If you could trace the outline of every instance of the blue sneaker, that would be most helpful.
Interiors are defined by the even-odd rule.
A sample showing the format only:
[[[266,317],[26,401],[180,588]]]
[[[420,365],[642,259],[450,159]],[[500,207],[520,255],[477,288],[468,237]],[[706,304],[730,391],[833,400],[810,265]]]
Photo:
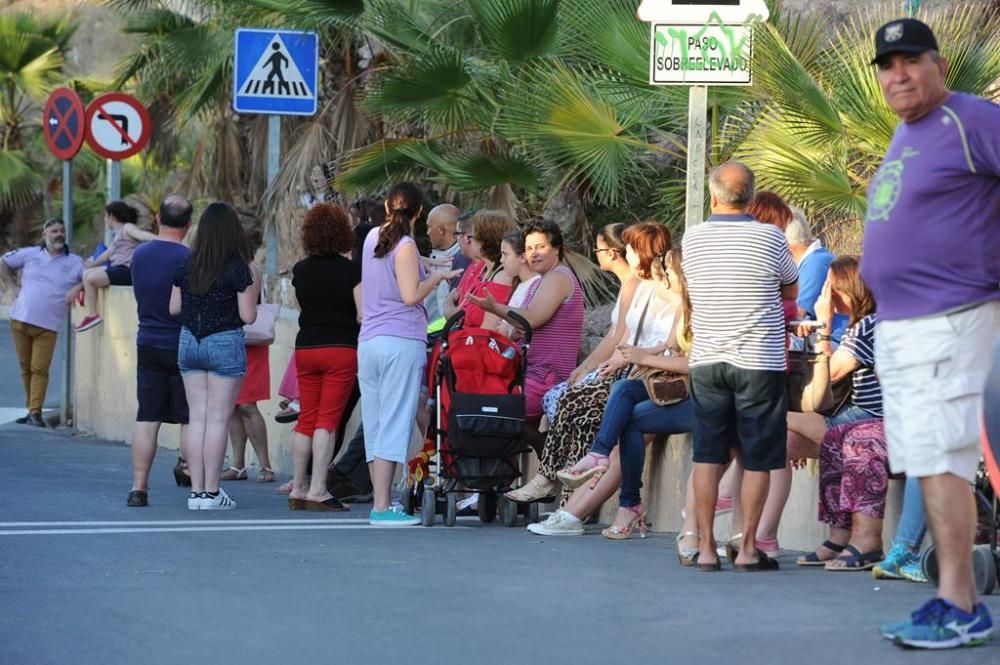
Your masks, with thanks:
[[[395,510],[391,509],[384,511],[376,511],[372,509],[369,516],[369,525],[378,528],[389,528],[410,526],[414,526],[421,523],[421,518],[409,515],[402,511]]]
[[[983,644],[988,640],[993,630],[993,623],[988,609],[981,603],[977,604],[973,613],[966,613],[947,600],[934,598],[912,614],[908,625],[895,632],[894,642],[897,646],[926,649],[944,649]]]
[[[928,583],[929,579],[925,574],[921,562],[919,560],[909,563],[900,568],[899,573],[902,578],[912,582],[921,583]]]
[[[872,569],[872,574],[875,579],[903,579],[901,569],[908,564],[915,563],[919,566],[920,558],[918,554],[913,552],[906,544],[896,543],[890,550],[884,560],[876,564]]]

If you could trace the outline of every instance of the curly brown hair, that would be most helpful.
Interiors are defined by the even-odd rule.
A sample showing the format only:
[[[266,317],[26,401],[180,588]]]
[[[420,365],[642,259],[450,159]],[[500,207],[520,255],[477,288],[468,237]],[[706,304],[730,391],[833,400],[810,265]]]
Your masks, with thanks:
[[[516,224],[507,212],[500,210],[480,210],[472,218],[471,223],[475,237],[480,244],[482,256],[495,264],[501,259],[500,244],[507,233],[517,229]]]
[[[308,256],[329,256],[340,255],[352,250],[355,240],[355,234],[351,226],[348,214],[342,206],[332,203],[320,203],[307,210],[301,229],[301,238],[304,252]]]

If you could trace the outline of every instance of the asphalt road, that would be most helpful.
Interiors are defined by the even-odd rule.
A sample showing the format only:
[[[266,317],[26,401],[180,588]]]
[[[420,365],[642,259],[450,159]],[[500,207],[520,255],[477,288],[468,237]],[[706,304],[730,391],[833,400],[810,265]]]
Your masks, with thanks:
[[[902,616],[920,604],[933,589],[904,582],[878,582],[862,573],[831,573],[793,566],[794,554],[784,555],[780,573],[699,573],[677,566],[672,538],[665,534],[621,542],[606,541],[593,526],[585,537],[556,539],[464,518],[456,528],[368,529],[363,505],[346,514],[289,513],[272,485],[233,481],[226,486],[240,507],[227,513],[190,513],[170,471],[174,458],[165,450],[155,463],[148,509],[126,508],[131,460],[127,446],[8,424],[0,428],[0,664],[9,665],[327,663],[668,663],[1000,663],[1000,640],[981,648],[943,654],[904,652],[878,637],[878,622]],[[1000,618],[1000,595],[986,600]]]

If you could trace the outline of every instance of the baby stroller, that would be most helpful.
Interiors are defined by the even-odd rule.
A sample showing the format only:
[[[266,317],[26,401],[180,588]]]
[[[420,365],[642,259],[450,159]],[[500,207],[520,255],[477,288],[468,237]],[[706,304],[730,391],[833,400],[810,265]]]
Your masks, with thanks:
[[[419,504],[423,525],[432,526],[438,510],[438,499],[444,500],[444,524],[451,527],[456,523],[458,493],[479,492],[478,515],[486,524],[495,520],[500,495],[511,488],[512,483],[521,476],[521,453],[526,452],[524,384],[527,352],[533,331],[527,321],[513,312],[508,320],[522,332],[522,338],[517,344],[498,332],[478,328],[460,329],[465,314],[460,310],[448,320],[443,330],[440,348],[430,358],[430,380],[432,392],[436,400],[435,415],[425,448],[408,464],[410,491],[405,503],[412,512]],[[516,521],[517,507],[504,503],[504,522],[510,521],[511,508]]]

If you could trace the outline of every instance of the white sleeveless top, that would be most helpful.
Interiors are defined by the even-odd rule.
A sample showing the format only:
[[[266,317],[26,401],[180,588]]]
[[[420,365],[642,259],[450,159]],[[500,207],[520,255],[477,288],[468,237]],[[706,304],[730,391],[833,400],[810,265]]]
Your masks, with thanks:
[[[635,334],[645,308],[646,312],[638,340],[634,345],[642,348],[649,348],[668,341],[672,330],[677,313],[677,309],[669,302],[659,297],[656,292],[657,283],[651,280],[642,280],[637,287],[631,305],[626,313],[626,331],[621,343],[632,344],[636,341]]]

